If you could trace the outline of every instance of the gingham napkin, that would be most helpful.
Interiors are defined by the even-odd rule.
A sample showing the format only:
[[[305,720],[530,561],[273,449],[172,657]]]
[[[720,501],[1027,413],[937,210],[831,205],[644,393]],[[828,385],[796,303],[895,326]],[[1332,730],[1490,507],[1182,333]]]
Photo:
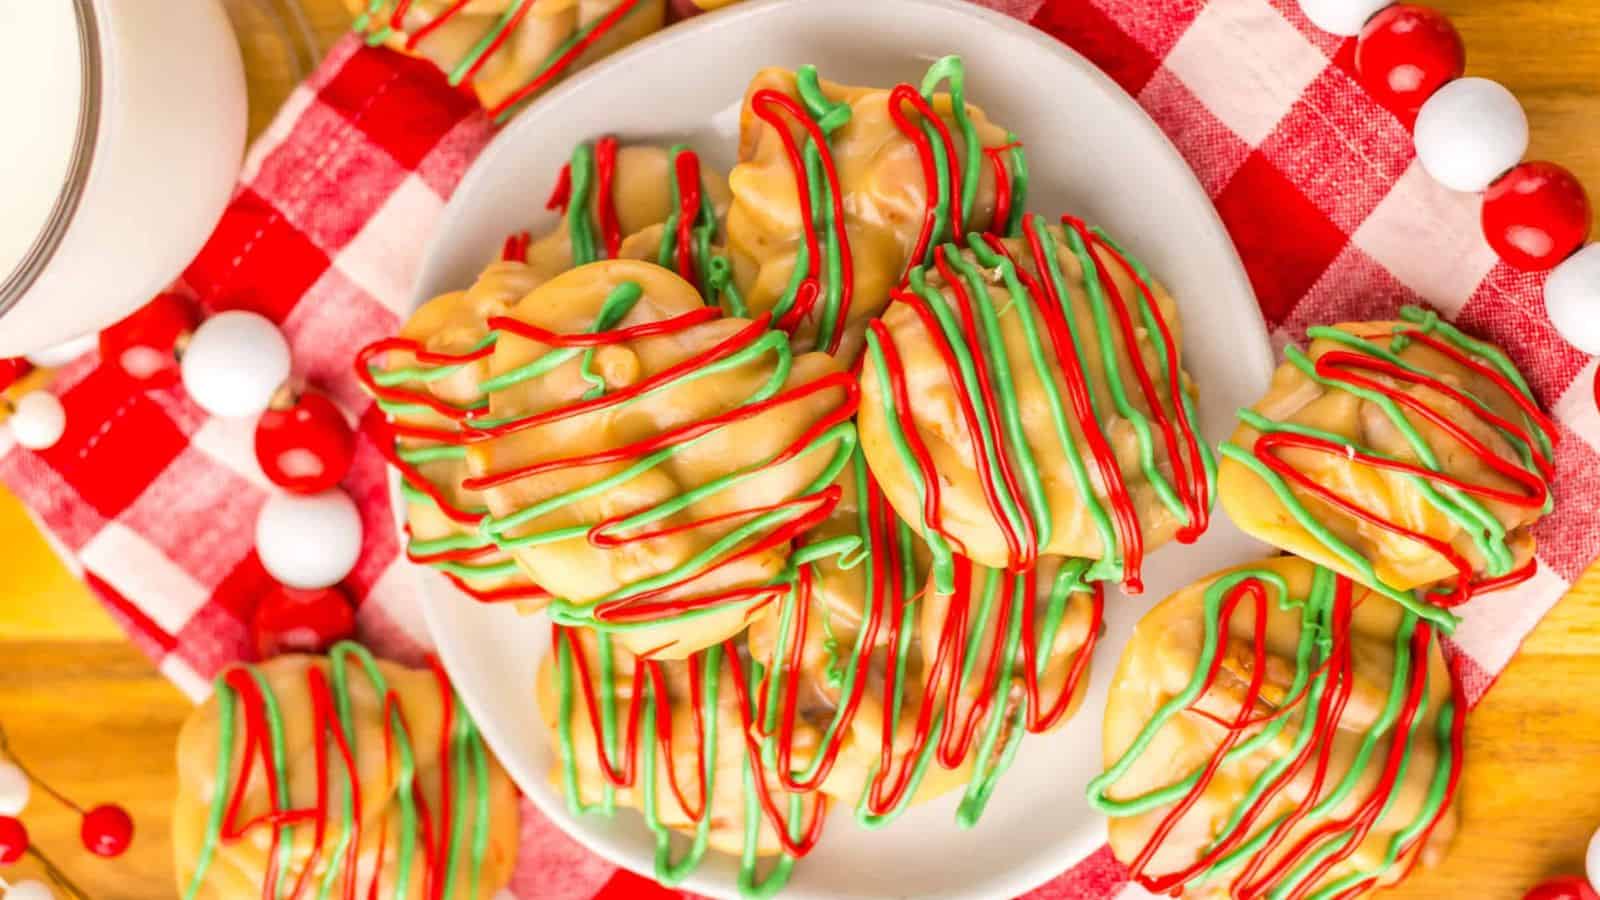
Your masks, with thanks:
[[[1308,324],[1387,316],[1406,303],[1424,303],[1508,349],[1564,432],[1556,458],[1557,512],[1536,527],[1541,568],[1531,583],[1470,603],[1454,640],[1467,661],[1469,700],[1478,701],[1536,623],[1600,550],[1600,420],[1589,387],[1597,363],[1560,340],[1543,315],[1540,281],[1500,265],[1478,232],[1478,198],[1440,189],[1415,162],[1406,128],[1364,94],[1352,75],[1352,46],[1317,30],[1286,0],[986,0],[1058,37],[1095,61],[1141,102],[1183,152],[1216,203],[1238,246],[1276,341],[1295,341]],[[293,345],[295,372],[365,417],[373,414],[349,373],[354,349],[394,329],[405,310],[418,260],[451,191],[492,130],[470,100],[424,64],[346,39],[295,95],[248,156],[238,195],[182,284],[210,309],[251,308],[279,321]],[[69,412],[68,433],[56,447],[35,455],[0,437],[0,477],[24,499],[59,547],[171,679],[197,697],[221,666],[248,655],[247,622],[267,577],[252,549],[253,521],[270,488],[252,458],[252,423],[209,419],[178,390],[132,393],[91,355],[64,368],[54,385]],[[414,590],[394,534],[382,461],[364,437],[345,487],[363,508],[367,545],[347,585],[358,600],[364,639],[393,656],[415,656],[424,646]],[[678,896],[587,854],[525,804],[524,844],[514,891],[525,899]],[[1104,848],[1031,896],[1083,900],[1142,895]]]

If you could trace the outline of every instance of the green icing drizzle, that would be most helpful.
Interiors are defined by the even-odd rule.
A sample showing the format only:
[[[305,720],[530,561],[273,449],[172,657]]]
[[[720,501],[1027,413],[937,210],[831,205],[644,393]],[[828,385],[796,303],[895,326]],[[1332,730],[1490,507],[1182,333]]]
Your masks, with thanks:
[[[451,830],[445,850],[447,884],[453,886],[463,840],[463,817],[470,771],[475,820],[469,853],[473,897],[477,895],[489,837],[490,783],[487,756],[474,721],[452,692],[456,718],[450,737],[453,765],[440,775],[455,784]],[[196,898],[223,839],[226,814],[232,796],[248,785],[234,785],[233,759],[238,749],[238,715],[243,698],[224,673],[215,680],[218,722],[217,777],[195,870],[185,890],[185,900]],[[395,898],[407,897],[414,871],[420,816],[415,797],[417,782],[416,754],[402,711],[396,701],[387,712],[387,731],[399,756],[393,800],[400,807],[399,841],[395,861]],[[363,646],[343,641],[329,651],[328,674],[337,727],[353,757],[358,752],[348,668],[353,660],[386,705],[396,699],[374,657]],[[278,700],[260,669],[244,667],[260,700],[261,722],[267,733],[266,764],[272,767],[277,787],[275,802],[278,811],[290,811],[287,759],[284,742],[285,722]],[[344,790],[341,832],[317,889],[318,898],[327,897],[344,869],[347,854],[355,852],[354,793]],[[279,825],[276,877],[269,896],[281,897],[293,854],[292,828]],[[328,753],[329,764],[342,767],[350,785],[358,775],[344,766],[341,754]],[[431,850],[423,848],[433,866]],[[327,733],[317,737],[329,741]]]
[[[999,485],[997,518],[1004,529],[1021,536],[1024,523],[1032,526],[1036,548],[1049,544],[1054,521],[1033,448],[1022,426],[1024,415],[1017,391],[1018,378],[1001,334],[1001,316],[1014,313],[1021,324],[1034,376],[1043,387],[1050,425],[1082,502],[1104,549],[1086,576],[1093,581],[1111,578],[1122,572],[1128,557],[1106,502],[1098,494],[1085,454],[1072,432],[1073,420],[1084,430],[1097,429],[1110,442],[1104,423],[1114,414],[1128,422],[1138,439],[1141,472],[1162,503],[1183,522],[1196,526],[1173,479],[1163,472],[1149,415],[1131,400],[1124,386],[1106,291],[1096,273],[1104,268],[1073,228],[1050,228],[1031,215],[1020,226],[1039,244],[1038,275],[1052,286],[1060,308],[1047,311],[1060,317],[1070,338],[1070,360],[1056,358],[1060,349],[1046,343],[1044,332],[1046,293],[1031,291],[1020,278],[1015,264],[978,235],[968,235],[965,253],[954,244],[944,245],[939,254],[961,284],[938,289],[927,282],[929,269],[912,269],[908,289],[931,311],[939,329],[934,338],[949,349],[957,367],[950,373],[959,394],[981,399],[979,369],[991,372],[997,433],[981,405],[974,411],[979,429],[973,440],[992,474],[1008,459],[1019,477],[1026,509],[1019,508],[1008,490]],[[935,576],[941,589],[948,588],[951,554],[947,538],[926,515],[927,485],[905,433],[908,410],[899,409],[889,385],[890,371],[878,336],[868,333],[868,355],[885,401],[884,423],[903,466],[912,477],[924,515],[922,526],[935,554]],[[1083,295],[1093,319],[1095,336],[1086,335],[1073,306],[1073,294],[1055,250],[1060,239],[1075,253],[1085,274]],[[1057,382],[1060,366],[1073,365],[1087,389],[1091,415],[1068,417],[1070,409]],[[1124,299],[1151,334],[1160,335],[1159,312],[1141,290]],[[977,329],[977,347],[972,346],[947,292],[959,288],[969,296]],[[1095,338],[1110,402],[1097,391],[1086,365],[1086,342]],[[1169,383],[1177,363],[1160,340],[1153,340],[1160,369],[1151,376],[1158,390]],[[1204,441],[1198,441],[1208,499],[1214,494],[1216,461]],[[989,291],[990,273],[993,269],[1006,291],[1005,306],[998,306]],[[1170,402],[1181,405],[1189,421],[1196,421],[1192,399],[1181,392]],[[1150,277],[1141,264],[1117,250],[1147,285]],[[1152,405],[1163,403],[1159,396],[1146,399]]]
[[[618,746],[624,726],[619,718],[613,637],[596,633],[596,659],[589,674],[598,705],[598,722],[606,767],[637,774],[645,823],[655,838],[654,875],[664,885],[677,886],[702,863],[709,846],[713,804],[719,788],[717,780],[718,713],[722,688],[720,675],[728,649],[716,644],[691,656],[684,664],[697,670],[701,694],[696,700],[697,734],[702,748],[701,807],[689,842],[677,859],[673,858],[673,829],[665,824],[660,813],[661,794],[657,774],[659,731],[670,727],[672,698],[659,693],[660,680],[650,677],[635,680],[642,692],[630,702],[642,705],[629,713],[640,725],[626,725],[629,735],[640,735],[640,745]],[[578,672],[573,655],[575,637],[566,635],[559,625],[553,633],[559,708],[557,730],[561,778],[569,809],[576,815],[592,813],[608,816],[616,811],[616,789],[609,776],[602,774],[601,800],[589,804],[583,800],[573,726],[576,713]],[[747,755],[742,765],[744,840],[738,882],[742,896],[756,900],[773,896],[788,882],[795,858],[786,853],[780,856],[766,875],[758,877],[760,833],[763,817],[753,763]],[[787,833],[798,841],[805,797],[791,793],[787,798]],[[746,670],[750,690],[760,680],[759,665]],[[743,713],[747,718],[755,712],[747,705]],[[653,665],[640,659],[635,666]]]
[[[1119,758],[1087,786],[1090,806],[1111,817],[1139,816],[1178,803],[1201,783],[1204,765],[1172,783],[1135,797],[1113,800],[1109,792],[1149,750],[1157,735],[1196,704],[1212,681],[1212,671],[1223,648],[1222,605],[1233,592],[1253,585],[1266,591],[1268,601],[1283,610],[1299,610],[1302,624],[1295,655],[1295,674],[1283,695],[1301,710],[1291,746],[1259,770],[1210,843],[1198,850],[1196,860],[1211,859],[1227,841],[1238,843],[1211,864],[1194,870],[1180,883],[1184,886],[1211,882],[1253,861],[1291,816],[1288,812],[1274,817],[1241,841],[1238,833],[1253,810],[1309,764],[1311,757],[1303,759],[1338,680],[1335,635],[1339,574],[1317,566],[1307,598],[1293,598],[1283,577],[1270,569],[1244,569],[1229,573],[1208,586],[1203,597],[1203,638],[1190,682],[1155,711]],[[1383,707],[1365,734],[1347,770],[1332,789],[1306,801],[1312,808],[1295,814],[1303,827],[1330,820],[1355,790],[1373,755],[1403,714],[1413,677],[1423,678],[1421,700],[1411,714],[1393,784],[1403,783],[1427,708],[1427,658],[1415,659],[1411,649],[1421,618],[1406,611],[1393,638],[1394,665]],[[1310,896],[1315,900],[1330,900],[1357,884],[1379,878],[1393,866],[1402,852],[1442,814],[1453,770],[1458,766],[1451,738],[1456,709],[1453,699],[1441,708],[1434,736],[1438,761],[1418,817],[1391,838],[1383,861],[1374,869],[1357,871],[1326,884]],[[1291,861],[1296,864],[1267,894],[1274,900],[1301,894],[1322,861],[1348,852],[1355,832],[1344,832],[1330,837]],[[1279,713],[1267,719],[1258,732],[1238,742],[1221,757],[1220,766],[1245,766],[1252,755],[1272,745],[1297,716]],[[1381,820],[1400,794],[1392,787],[1381,799],[1376,821]],[[1151,889],[1166,889],[1137,873],[1142,884]],[[1352,661],[1353,647],[1343,647],[1344,658]]]
[[[1452,613],[1428,602],[1426,592],[1403,590],[1381,580],[1372,561],[1329,529],[1301,500],[1285,478],[1267,466],[1252,450],[1231,442],[1221,445],[1221,452],[1261,478],[1300,527],[1357,573],[1359,580],[1449,633],[1460,620]],[[1421,474],[1406,473],[1402,476],[1429,505],[1446,516],[1471,538],[1490,576],[1505,576],[1516,564],[1505,526],[1484,502],[1449,484],[1435,484]],[[1440,474],[1445,468],[1435,450],[1394,398],[1336,377],[1323,377],[1308,354],[1294,346],[1284,351],[1288,363],[1326,390],[1347,392],[1377,407],[1405,441],[1422,468]],[[1465,335],[1430,311],[1408,306],[1401,311],[1401,319],[1439,337],[1462,352],[1481,358],[1529,400],[1533,399],[1525,381],[1501,350]],[[1412,339],[1398,329],[1389,347],[1340,329],[1319,326],[1308,329],[1309,339],[1333,341],[1343,349],[1369,356],[1426,379],[1435,376],[1399,356]],[[1246,408],[1237,414],[1244,424],[1262,433],[1286,433],[1313,438],[1394,462],[1404,461],[1329,431],[1270,419]],[[1543,481],[1534,462],[1535,448],[1515,433],[1495,425],[1496,432],[1512,446],[1528,472]],[[1523,420],[1540,456],[1548,460],[1552,447],[1543,429],[1524,412]],[[1490,407],[1463,387],[1460,392],[1486,408]],[[1548,492],[1542,513],[1550,510],[1554,498]]]

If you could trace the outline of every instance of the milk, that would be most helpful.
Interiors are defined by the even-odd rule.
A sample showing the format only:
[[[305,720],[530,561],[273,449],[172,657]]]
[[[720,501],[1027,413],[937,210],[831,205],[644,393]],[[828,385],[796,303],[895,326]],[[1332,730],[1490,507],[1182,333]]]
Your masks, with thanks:
[[[0,0],[0,147],[0,204],[5,212],[0,217],[0,281],[13,272],[42,233],[65,186],[77,137],[83,90],[77,16],[71,0]]]
[[[240,52],[221,0],[0,0],[0,358],[31,353],[111,325],[173,282],[203,245],[230,197],[239,172],[246,127],[246,94]]]

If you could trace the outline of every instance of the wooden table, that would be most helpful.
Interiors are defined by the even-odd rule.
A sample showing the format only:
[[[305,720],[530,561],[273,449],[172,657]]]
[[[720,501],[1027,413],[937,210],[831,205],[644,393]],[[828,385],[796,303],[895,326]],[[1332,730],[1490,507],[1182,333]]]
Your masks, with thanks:
[[[174,895],[166,828],[173,788],[172,747],[188,704],[129,643],[83,587],[62,568],[12,499],[0,490],[0,662],[0,718],[17,752],[48,780],[82,804],[116,800],[132,810],[139,830],[132,851],[120,861],[101,861],[78,848],[76,816],[39,796],[25,816],[36,842],[94,898],[160,898]],[[1399,898],[1514,898],[1546,875],[1581,870],[1585,841],[1600,822],[1600,783],[1593,762],[1600,759],[1600,569],[1597,565],[1535,631],[1521,654],[1468,722],[1469,760],[1463,787],[1466,823],[1446,866],[1424,873],[1388,896]],[[1468,41],[1470,73],[1499,79],[1523,100],[1534,126],[1532,157],[1560,160],[1600,195],[1600,6],[1593,0],[1435,0],[1453,17]],[[251,65],[252,128],[264,127],[287,84],[285,65],[268,34],[252,30],[242,36]],[[341,0],[301,0],[324,47],[348,26]],[[30,860],[4,872],[6,877],[41,877]]]

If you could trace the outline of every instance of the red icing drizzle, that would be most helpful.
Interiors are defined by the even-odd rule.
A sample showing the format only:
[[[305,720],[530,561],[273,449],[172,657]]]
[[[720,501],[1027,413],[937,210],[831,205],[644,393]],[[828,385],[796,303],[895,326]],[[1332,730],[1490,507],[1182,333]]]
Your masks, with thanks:
[[[241,667],[224,674],[225,683],[236,692],[244,725],[242,768],[227,799],[220,837],[224,843],[238,842],[257,826],[273,829],[261,894],[265,900],[272,900],[279,880],[278,857],[283,828],[311,822],[315,829],[312,849],[287,897],[292,900],[301,896],[323,856],[332,810],[330,784],[332,764],[328,748],[330,739],[346,775],[353,820],[350,845],[345,857],[342,878],[346,900],[356,898],[361,839],[361,785],[350,742],[339,720],[326,673],[316,665],[307,668],[307,680],[312,707],[317,786],[315,806],[290,810],[279,806],[280,779],[285,775],[275,764],[266,701],[255,676]],[[450,741],[454,707],[454,692],[437,660],[430,658],[429,663],[439,683],[443,726],[441,734],[441,823],[433,823],[420,779],[411,786],[423,838],[418,845],[427,874],[428,898],[444,897],[443,865],[450,833]],[[383,719],[388,781],[393,781],[396,764],[394,723],[407,727],[397,692],[392,688],[385,694]],[[265,773],[270,811],[247,821],[238,821],[258,761]],[[382,871],[385,847],[381,839],[370,867],[374,873]],[[368,887],[367,897],[376,897],[379,879],[375,876]]]
[[[356,376],[366,390],[377,398],[394,403],[422,405],[453,422],[462,423],[470,416],[481,411],[487,403],[470,408],[460,408],[442,401],[426,391],[378,384],[370,364],[375,357],[391,352],[411,353],[419,364],[440,366],[465,364],[488,358],[495,351],[492,343],[463,353],[455,354],[428,350],[419,342],[410,338],[390,337],[368,344],[357,353],[354,365]],[[397,434],[445,442],[453,440],[458,436],[456,431],[395,423],[390,426]]]
[[[939,523],[942,517],[940,480],[929,450],[914,426],[909,412],[911,404],[906,370],[887,327],[880,318],[868,322],[868,328],[877,336],[890,376],[889,390],[893,393],[895,408],[901,411],[902,424],[906,440],[917,463],[925,489],[923,512],[923,520],[952,544],[958,554],[966,555],[960,540],[940,529]]]
[[[1466,393],[1436,377],[1413,372],[1380,358],[1348,350],[1333,350],[1315,359],[1315,371],[1322,380],[1382,395],[1437,427],[1484,465],[1520,486],[1521,492],[1480,485],[1412,463],[1384,459],[1360,449],[1317,437],[1277,431],[1261,434],[1251,453],[1272,471],[1301,490],[1366,523],[1417,542],[1444,557],[1458,572],[1448,591],[1427,594],[1431,603],[1448,607],[1464,604],[1477,594],[1516,585],[1532,577],[1538,564],[1533,560],[1503,576],[1474,580],[1474,565],[1449,542],[1410,529],[1348,499],[1300,471],[1275,452],[1281,447],[1336,455],[1380,470],[1407,474],[1475,496],[1524,509],[1542,509],[1550,495],[1546,481],[1554,472],[1554,462],[1543,454],[1528,429],[1501,416]],[[1464,426],[1404,388],[1405,384],[1435,391],[1466,407],[1478,420],[1518,438],[1528,446],[1534,462],[1534,470],[1509,461],[1483,443]],[[1405,328],[1397,333],[1433,349],[1492,382],[1498,390],[1513,400],[1553,445],[1560,438],[1553,422],[1500,372],[1418,328]]]
[[[840,499],[840,487],[833,487],[776,504],[698,519],[668,529],[621,535],[617,533],[637,511],[623,512],[593,525],[588,533],[591,545],[612,547],[782,509],[793,509],[801,512],[708,569],[689,573],[674,582],[594,607],[596,620],[615,622],[643,621],[738,601],[757,600],[763,605],[778,599],[786,588],[772,585],[743,587],[711,595],[662,600],[663,596],[732,563],[789,542],[825,519]],[[842,392],[842,402],[815,422],[763,466],[769,470],[793,460],[836,425],[849,421],[859,405],[859,384],[849,372],[837,372],[782,391],[769,398],[617,448],[521,466],[498,473],[464,479],[464,489],[482,490],[540,474],[610,463],[634,461],[729,425],[831,390]],[[471,442],[571,418],[631,401],[660,386],[750,347],[768,331],[769,317],[763,316],[714,346],[648,378],[599,396],[498,425],[472,429],[470,434],[448,434],[446,441]],[[490,318],[489,327],[557,348],[578,348],[609,345],[650,336],[674,335],[721,316],[719,309],[704,307],[667,319],[597,332],[561,334],[509,317]]]
[[[694,229],[701,210],[702,201],[700,160],[695,152],[685,150],[676,155],[673,161],[679,204],[675,238],[676,270],[681,277],[692,283],[698,284],[699,280],[695,264]]]
[[[967,692],[963,679],[970,617],[983,589],[976,571],[966,557],[956,557],[955,588],[938,641],[936,657],[924,677],[913,739],[908,746],[896,744],[896,698],[907,693],[892,658],[883,665],[882,708],[884,716],[878,765],[863,806],[870,815],[882,815],[899,806],[915,783],[916,763],[933,738],[933,716],[944,704],[936,752],[940,765],[953,769],[962,765],[971,752],[978,727],[987,715],[1004,713],[991,708],[998,678],[1002,678],[1012,593],[1020,577],[1024,599],[1021,612],[1023,680],[1027,703],[1024,728],[1037,734],[1053,728],[1064,715],[1086,670],[1099,634],[1103,605],[1102,588],[1094,586],[1092,619],[1086,641],[1078,651],[1057,698],[1045,708],[1036,667],[1039,653],[1034,571],[1007,575],[996,588],[1000,609],[988,642],[976,650],[989,656],[976,692]],[[788,637],[789,656],[783,666],[769,670],[768,678],[787,671],[788,676],[780,685],[781,704],[775,728],[761,736],[775,738],[777,775],[786,789],[800,793],[816,789],[828,777],[848,736],[868,683],[869,658],[882,646],[897,648],[910,637],[902,633],[906,605],[920,601],[921,594],[907,597],[901,544],[897,538],[898,518],[875,482],[868,477],[865,505],[874,563],[858,650],[848,664],[856,674],[840,704],[837,724],[830,739],[814,750],[815,767],[809,778],[796,777],[792,763],[796,724],[799,718],[799,686],[815,589],[811,566],[802,567],[796,584],[795,633]],[[763,689],[758,722],[768,721],[767,692]],[[886,615],[889,621],[886,642],[876,640]],[[894,764],[897,752],[906,761],[897,772]],[[975,695],[975,699],[961,712],[962,698]]]
[[[1391,737],[1378,782],[1351,814],[1318,824],[1282,853],[1277,850],[1287,836],[1320,801],[1333,755],[1335,734],[1355,683],[1354,652],[1349,637],[1354,604],[1354,583],[1341,575],[1336,580],[1327,665],[1333,673],[1315,709],[1307,711],[1302,727],[1314,729],[1301,751],[1244,811],[1236,827],[1203,856],[1180,870],[1153,877],[1143,872],[1177,824],[1200,799],[1232,749],[1262,725],[1294,710],[1304,694],[1269,703],[1261,694],[1267,666],[1266,633],[1270,602],[1265,583],[1252,577],[1233,585],[1221,604],[1217,628],[1222,640],[1202,686],[1201,697],[1212,690],[1227,655],[1228,622],[1247,596],[1254,607],[1250,680],[1237,714],[1229,721],[1191,705],[1187,710],[1228,729],[1189,792],[1166,813],[1129,867],[1131,877],[1150,892],[1180,895],[1188,881],[1208,869],[1250,837],[1252,827],[1289,784],[1300,777],[1314,752],[1317,760],[1305,798],[1288,811],[1231,882],[1228,896],[1249,900],[1264,897],[1327,840],[1338,841],[1338,847],[1312,866],[1289,895],[1289,900],[1305,897],[1333,867],[1353,854],[1378,821],[1386,801],[1397,790],[1400,771],[1425,694],[1434,629],[1426,621],[1417,622],[1408,647],[1411,661],[1403,704],[1388,733]],[[1460,777],[1466,704],[1458,665],[1451,668],[1454,709],[1451,734],[1452,760],[1446,792],[1435,816],[1400,853],[1422,844],[1447,814]],[[1376,874],[1338,896],[1356,896],[1378,879]],[[1250,715],[1263,704],[1277,709],[1261,716]],[[1261,871],[1270,858],[1274,864]]]
[[[519,90],[488,111],[490,118],[497,118],[565,73],[577,58],[583,54],[588,48],[608,34],[615,25],[633,11],[641,0],[624,0],[619,5],[574,42],[553,62]]]
[[[1188,514],[1188,523],[1180,528],[1176,538],[1183,543],[1191,543],[1203,533],[1209,521],[1210,497],[1200,444],[1183,404],[1179,400],[1183,395],[1176,343],[1148,285],[1125,256],[1079,218],[1064,216],[1063,224],[1073,229],[1084,242],[1094,263],[1095,276],[1106,292],[1119,323],[1125,347],[1145,396],[1149,399],[1149,413],[1162,433],[1177,486]],[[1162,346],[1169,361],[1167,388],[1177,420],[1176,425],[1170,420],[1157,392],[1139,347],[1136,323],[1114,279],[1106,276],[1100,253],[1105,253],[1139,289],[1144,302],[1155,312],[1153,316]]]
[[[514,94],[489,111],[491,118],[496,118],[567,71],[577,57],[603,37],[641,1],[624,0],[621,4],[586,32],[580,30],[576,38],[562,54]],[[465,81],[475,77],[489,58],[502,49],[518,26],[535,5],[536,0],[519,0],[519,5],[509,19],[497,24],[488,45],[478,55],[476,60],[463,76]],[[448,8],[410,34],[405,44],[407,50],[414,52],[424,39],[464,10],[471,0],[456,0]],[[403,19],[413,0],[398,0],[388,25],[393,31],[403,31]]]
[[[359,351],[355,364],[356,375],[366,389],[376,396],[399,403],[420,403],[457,421],[464,419],[464,412],[441,402],[425,391],[383,386],[376,382],[370,360],[380,354],[396,351],[412,354],[421,365],[458,365],[485,359],[495,351],[492,344],[459,354],[427,350],[420,342],[408,338],[392,337],[375,342]],[[395,437],[409,437],[446,443],[459,443],[459,434],[455,431],[388,421],[374,430],[386,432],[374,435],[373,444],[389,465],[393,466],[407,483],[425,494],[450,521],[468,527],[476,527],[482,515],[461,508],[415,466],[399,457]],[[490,603],[549,599],[549,592],[531,584],[516,585],[486,590],[475,587],[452,573],[444,573],[447,579],[466,594],[481,602]],[[497,547],[487,544],[420,555],[407,551],[407,558],[415,563],[464,562],[495,554]],[[513,241],[525,256],[528,234],[524,232],[507,239],[507,253],[511,252]],[[410,528],[407,524],[406,533],[410,539]]]
[[[962,175],[954,142],[947,126],[915,88],[908,84],[899,84],[890,93],[888,108],[890,116],[903,135],[917,147],[924,178],[926,199],[923,226],[907,265],[908,269],[921,264],[934,231],[939,200],[937,161],[927,134],[907,118],[900,105],[907,102],[928,122],[934,127],[945,152],[948,194],[952,201],[948,205],[951,222],[950,235],[964,235],[961,217]],[[997,215],[995,219],[1003,224],[1004,219]]]
[[[1124,580],[1130,588],[1142,589],[1143,535],[1135,507],[1115,455],[1104,432],[1098,427],[1085,362],[1076,354],[1062,299],[1052,278],[1035,279],[1015,258],[1000,240],[988,240],[990,247],[1008,258],[1025,288],[1036,301],[1034,305],[1043,320],[1063,377],[1072,408],[1091,459],[1101,479],[1124,554]],[[1045,270],[1046,258],[1035,229],[1025,226],[1022,230],[1034,262],[1041,272]]]
[[[622,237],[615,197],[616,163],[619,142],[615,137],[607,136],[598,140],[595,145],[595,158],[597,173],[597,201],[600,229],[608,258],[616,258],[620,250]]]
[[[606,258],[616,258],[620,249],[622,236],[615,195],[616,165],[620,142],[613,136],[605,136],[594,142],[595,182],[595,203],[602,240],[606,249]],[[571,161],[563,164],[545,206],[547,210],[559,210],[564,216],[570,212],[572,182]]]
[[[1068,217],[1062,221],[1082,237],[1095,265],[1084,277],[1097,279],[1117,319],[1137,382],[1146,397],[1147,413],[1161,433],[1189,523],[1177,534],[1180,541],[1193,541],[1208,525],[1210,500],[1201,446],[1183,405],[1178,349],[1148,287],[1122,254],[1079,221]],[[1044,322],[1089,458],[1100,477],[1124,556],[1124,587],[1131,593],[1142,591],[1143,536],[1135,506],[1119,465],[1093,409],[1085,362],[1075,353],[1064,305],[1052,278],[1034,278],[995,235],[982,237],[990,249],[1012,261],[1019,281]],[[989,508],[1007,543],[1010,569],[1028,569],[1038,556],[1037,536],[1017,478],[1018,467],[1000,425],[1000,406],[986,353],[972,352],[978,396],[960,396],[959,411],[969,435],[976,445],[981,415],[995,439],[997,465],[992,465],[980,447],[975,447],[974,464]],[[948,541],[957,540],[941,527],[939,475],[915,427],[906,371],[886,325],[876,321],[870,324],[883,350],[895,409],[926,488],[923,521]],[[1167,385],[1175,415],[1169,417],[1138,346],[1138,322],[1108,272],[1102,256],[1108,257],[1138,284],[1158,326],[1151,338],[1162,342],[1171,365]],[[934,264],[959,315],[962,337],[970,348],[982,348],[983,340],[976,321],[974,303],[990,301],[969,296],[965,280],[953,271],[944,247],[936,248]],[[963,381],[957,356],[928,303],[913,292],[899,287],[891,295],[917,315],[953,382]],[[1033,227],[1022,228],[1035,267],[1047,271],[1045,252]],[[1009,521],[1003,496],[1020,512],[1020,531]]]
[[[435,18],[419,27],[408,39],[406,43],[407,50],[414,51],[426,37],[460,12],[472,0],[457,0]],[[395,30],[403,30],[403,18],[413,0],[399,0],[390,21],[390,27]]]
[[[812,187],[800,146],[782,118],[786,114],[806,133],[818,151],[828,185],[834,235],[839,257],[839,307],[834,318],[833,334],[828,337],[826,352],[835,353],[841,344],[852,298],[854,282],[852,256],[847,232],[841,185],[827,139],[820,127],[794,98],[771,89],[762,89],[749,100],[752,112],[771,126],[782,142],[796,181],[797,198],[802,217],[804,242],[807,250],[808,270],[796,293],[793,304],[776,326],[791,333],[813,310],[821,294],[820,274],[823,270],[824,260],[810,202]]]
[[[993,169],[995,181],[995,210],[992,218],[991,233],[1004,228],[1010,219],[1012,202],[1012,184],[1010,167],[1003,156],[1021,145],[1017,141],[996,147],[984,148],[984,153],[990,162]]]
[[[520,0],[519,5],[508,21],[495,25],[495,32],[488,46],[481,52],[463,76],[463,81],[469,81],[477,76],[488,59],[501,49],[522,21],[535,5],[538,0]]]
[[[558,177],[551,194],[546,201],[545,208],[552,211],[557,210],[565,213],[570,202],[571,186],[571,165],[570,162],[563,164],[558,173]]]
[[[529,247],[531,242],[531,235],[527,230],[508,236],[503,246],[501,257],[503,261],[527,263]]]
[[[637,782],[640,733],[646,697],[645,682],[648,678],[658,703],[655,717],[657,750],[667,761],[673,759],[672,710],[661,662],[636,655],[627,697],[626,723],[619,761],[608,756],[596,679],[576,629],[552,624],[553,647],[565,640],[570,648],[593,734],[598,766],[607,782],[620,789],[632,788]],[[828,803],[827,798],[818,796],[810,822],[798,839],[792,835],[767,779],[758,744],[752,735],[752,704],[739,646],[733,638],[723,642],[720,653],[735,686],[748,762],[754,767],[756,791],[763,813],[789,856],[806,856],[820,838]],[[676,765],[669,762],[666,767],[670,789],[684,813],[692,820],[700,820],[711,801],[704,775],[706,768],[706,718],[704,680],[707,674],[703,650],[686,660],[690,680],[689,693],[696,739],[696,772],[700,782],[694,804],[678,779]]]

